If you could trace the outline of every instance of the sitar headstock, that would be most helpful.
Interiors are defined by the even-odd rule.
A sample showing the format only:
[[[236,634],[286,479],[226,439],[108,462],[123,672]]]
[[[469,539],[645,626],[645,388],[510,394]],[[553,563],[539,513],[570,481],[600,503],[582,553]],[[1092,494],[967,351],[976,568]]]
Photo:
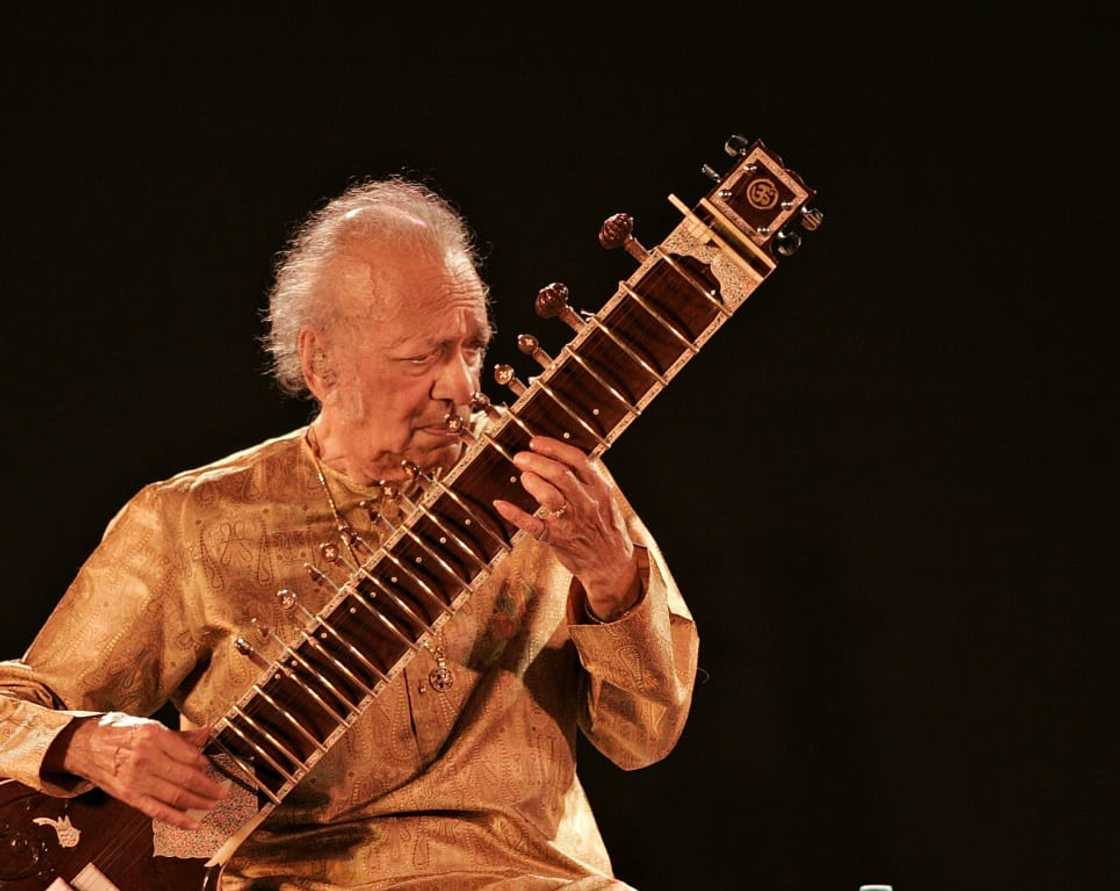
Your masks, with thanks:
[[[807,204],[816,195],[795,171],[788,169],[780,157],[759,140],[751,141],[737,134],[731,136],[724,145],[725,152],[736,161],[730,171],[722,175],[706,164],[701,170],[717,184],[700,203],[699,209],[706,212],[710,219],[723,226],[733,225],[758,246],[781,256],[790,256],[801,246],[802,233],[818,230],[823,220],[823,214]]]

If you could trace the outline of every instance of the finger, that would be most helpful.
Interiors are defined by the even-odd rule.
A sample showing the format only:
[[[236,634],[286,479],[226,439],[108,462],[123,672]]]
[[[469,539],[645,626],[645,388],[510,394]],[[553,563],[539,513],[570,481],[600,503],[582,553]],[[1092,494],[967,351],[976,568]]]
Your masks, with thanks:
[[[530,452],[519,452],[514,457],[514,462],[521,470],[548,482],[560,493],[560,497],[566,502],[583,505],[591,498],[586,492],[583,484],[571,467],[559,461]],[[522,479],[524,485],[525,472]]]
[[[141,795],[128,802],[148,816],[177,827],[185,829],[197,829],[200,825],[199,821],[177,811],[166,804],[148,795]]]
[[[159,749],[171,759],[177,763],[193,767],[205,772],[209,766],[208,760],[200,750],[201,746],[205,741],[209,734],[205,729],[188,731],[168,731],[159,735],[156,740]]]
[[[178,732],[179,737],[183,739],[190,745],[196,749],[201,750],[209,740],[210,736],[210,728],[206,727],[196,728],[196,729],[181,731]]]
[[[218,782],[208,775],[205,771],[190,765],[185,765],[168,759],[153,766],[152,775],[178,787],[191,790],[194,794],[215,802],[228,796],[229,790],[228,786]]]
[[[585,484],[590,485],[601,479],[585,453],[574,446],[549,437],[539,436],[533,436],[529,443],[530,449],[534,452],[561,463],[570,468],[579,480]]]
[[[539,538],[544,532],[546,524],[540,519],[522,510],[512,503],[499,499],[492,502],[493,506],[506,520],[535,538]]]
[[[144,792],[181,813],[190,810],[211,810],[218,804],[218,800],[198,794],[190,788],[170,782],[158,776],[152,776]]]
[[[520,479],[522,487],[541,505],[554,511],[559,509],[568,503],[568,498],[554,486],[533,472],[526,472],[521,475]]]

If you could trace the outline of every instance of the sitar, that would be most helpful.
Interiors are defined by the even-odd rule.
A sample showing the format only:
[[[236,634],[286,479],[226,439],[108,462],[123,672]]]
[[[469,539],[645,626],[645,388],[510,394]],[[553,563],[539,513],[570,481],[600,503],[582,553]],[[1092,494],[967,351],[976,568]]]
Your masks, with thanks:
[[[820,211],[808,205],[815,193],[761,141],[732,136],[724,146],[733,163],[725,174],[703,165],[714,185],[692,208],[673,195],[668,198],[683,218],[662,242],[648,249],[636,239],[633,218],[620,212],[605,220],[598,237],[604,249],[624,249],[638,264],[597,313],[572,309],[567,287],[557,282],[540,289],[534,305],[539,316],[563,321],[574,334],[554,357],[529,333],[518,336],[518,349],[540,367],[525,383],[508,364],[494,368],[495,380],[514,395],[513,404],[497,406],[479,392],[472,400],[472,410],[489,416],[477,429],[452,416],[447,426],[465,441],[462,457],[445,475],[431,474],[406,461],[402,467],[415,486],[382,489],[381,515],[396,517],[384,539],[368,542],[350,528],[341,528],[342,542],[321,545],[319,566],[307,564],[310,580],[327,589],[327,605],[311,613],[289,589],[277,592],[280,604],[297,619],[298,635],[290,641],[256,620],[232,645],[261,669],[255,681],[213,726],[203,752],[237,792],[202,820],[201,828],[191,833],[154,820],[97,790],[69,799],[47,796],[12,781],[0,782],[0,886],[7,891],[187,891],[214,891],[231,856],[397,677],[415,654],[453,617],[524,534],[496,514],[490,502],[499,495],[531,513],[544,511],[526,492],[511,493],[512,458],[536,434],[562,439],[596,459],[607,449],[775,270],[823,220]]]

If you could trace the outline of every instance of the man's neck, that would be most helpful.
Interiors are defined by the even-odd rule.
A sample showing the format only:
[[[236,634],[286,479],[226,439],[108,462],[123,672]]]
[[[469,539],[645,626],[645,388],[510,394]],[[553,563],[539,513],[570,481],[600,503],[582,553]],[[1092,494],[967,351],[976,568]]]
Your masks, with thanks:
[[[321,463],[361,487],[371,487],[382,481],[400,482],[408,478],[401,466],[402,455],[383,451],[375,456],[363,456],[360,439],[350,434],[346,425],[338,422],[324,411],[309,426],[308,442]]]
[[[321,463],[362,487],[372,486],[383,480],[396,480],[404,477],[398,461],[386,454],[363,460],[352,438],[347,436],[345,426],[333,422],[326,414],[320,414],[309,426],[309,442]]]

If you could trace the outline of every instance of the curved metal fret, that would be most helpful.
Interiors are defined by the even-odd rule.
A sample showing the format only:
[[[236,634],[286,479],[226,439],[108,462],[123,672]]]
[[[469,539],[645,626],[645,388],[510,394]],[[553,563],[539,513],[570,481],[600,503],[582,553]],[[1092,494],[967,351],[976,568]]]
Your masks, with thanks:
[[[536,436],[529,428],[524,421],[507,406],[502,405],[505,409],[507,417],[511,420],[531,439]]]
[[[500,549],[509,554],[511,549],[501,534],[493,530],[488,522],[481,519],[465,504],[458,494],[436,477],[421,472],[422,477],[426,480],[435,484],[462,509],[467,516],[476,520],[498,544]]]
[[[370,697],[375,692],[360,679],[342,662],[316,640],[315,636],[304,629],[300,629],[301,636],[317,651],[333,664]],[[358,705],[354,703],[339,693],[340,699],[354,711],[358,711]]]
[[[620,282],[620,286],[626,294],[634,300],[648,313],[654,318],[667,330],[680,340],[688,351],[694,355],[698,354],[699,350],[689,338],[666,319],[660,313],[647,303],[647,301],[625,282]]]
[[[514,464],[513,458],[509,453],[489,432],[482,431],[481,436],[487,443],[495,448],[509,463]]]
[[[259,685],[255,683],[253,687],[254,692],[258,695],[289,722],[323,754],[327,753],[328,749],[287,710]]]
[[[379,549],[390,560],[406,575],[410,577],[430,598],[438,603],[443,608],[449,612],[443,600],[428,584],[392,553],[389,549],[383,547]],[[406,534],[411,534],[411,531],[406,529]]]
[[[294,786],[299,780],[282,766],[261,746],[238,727],[227,715],[224,719],[224,725],[235,733],[260,755],[288,782]],[[243,714],[235,705],[234,709],[239,715]]]
[[[608,447],[609,445],[590,425],[571,408],[549,387],[542,380],[538,379],[533,383],[546,393],[559,407],[579,424],[601,445]]]
[[[306,772],[310,766],[305,763],[286,746],[279,741],[272,733],[241,708],[235,705],[234,709],[254,730],[262,735],[273,747],[287,758],[299,769]]]
[[[350,591],[355,600],[382,622],[385,627],[411,650],[416,653],[421,653],[421,648],[405,634],[383,614],[369,603],[366,596],[356,587],[350,586],[346,590]],[[384,591],[390,593],[380,581],[371,576],[372,580]]]
[[[412,502],[409,498],[409,503],[422,512],[447,536],[457,544],[461,550],[470,556],[484,568],[488,567],[489,563],[484,556],[477,553],[460,538],[456,533],[446,526],[436,513],[424,506],[422,502]]]
[[[269,631],[271,635],[282,647],[284,656],[292,658],[319,681],[325,689],[329,690],[345,705],[356,711],[357,706],[353,705],[348,698],[342,695],[331,682],[312,666],[293,648],[289,646],[273,632]],[[340,715],[334,709],[330,707],[308,686],[300,684],[319,701],[342,723],[348,725],[349,719]]]
[[[471,581],[460,576],[458,572],[453,569],[441,555],[423,541],[421,537],[412,532],[411,529],[406,529],[407,534],[441,566],[446,573],[462,584],[474,594],[477,590]],[[417,510],[417,504],[402,495],[412,510]],[[427,509],[422,509],[423,513],[428,514]]]
[[[281,799],[276,796],[267,785],[256,776],[252,769],[248,766],[214,734],[209,741],[216,745],[225,754],[234,761],[244,774],[250,779],[252,784],[260,791],[264,793],[274,804],[280,804]]]
[[[300,770],[305,772],[310,768],[303,760],[292,752],[287,746],[282,743],[267,729],[241,708],[235,705],[233,710],[258,733],[262,735],[271,745]],[[229,720],[227,715],[226,724]]]
[[[340,724],[347,725],[348,719],[335,710],[315,689],[298,677],[292,669],[284,665],[282,669],[286,677],[294,683],[301,689],[309,695],[327,711],[331,717]],[[291,650],[284,645],[285,655]]]
[[[340,644],[351,652],[374,674],[383,681],[388,682],[390,679],[349,641],[343,638],[341,634],[329,623],[323,615],[316,615],[306,608],[298,599],[297,604],[301,610],[310,620],[317,621],[320,627],[325,628]],[[373,692],[369,690],[370,696]]]
[[[413,609],[395,592],[381,580],[362,569],[362,573],[378,587],[390,600],[396,606],[411,619],[427,631],[434,630],[428,621]],[[441,610],[450,615],[452,611],[439,597],[435,599]]]
[[[415,621],[428,628],[427,623],[421,618],[401,599],[377,578],[361,567],[360,571],[386,594],[395,605]],[[384,547],[373,548],[355,532],[351,532],[352,540],[374,558],[379,554],[388,557],[400,565],[394,556]],[[419,652],[415,644],[384,617],[379,615],[384,623],[413,650]],[[341,594],[346,585],[338,586],[328,577],[324,576],[325,582],[331,586],[337,594]],[[383,516],[382,518],[391,530],[396,529]],[[344,563],[348,568],[352,565],[342,557]],[[437,596],[436,601],[443,604]]]
[[[660,373],[655,370],[640,356],[624,342],[596,316],[592,315],[589,320],[630,357],[663,386],[667,386],[667,381]]]
[[[375,576],[362,565],[353,565],[342,556],[343,563],[352,573],[361,575],[376,586],[400,609],[404,612],[414,621],[429,631],[433,631],[430,625]],[[387,621],[383,616],[382,621]]]
[[[622,404],[628,413],[636,417],[641,414],[640,409],[626,398],[597,372],[576,352],[567,345],[562,348],[560,355],[562,357],[567,356],[573,359],[586,371],[606,390],[617,400]]]

